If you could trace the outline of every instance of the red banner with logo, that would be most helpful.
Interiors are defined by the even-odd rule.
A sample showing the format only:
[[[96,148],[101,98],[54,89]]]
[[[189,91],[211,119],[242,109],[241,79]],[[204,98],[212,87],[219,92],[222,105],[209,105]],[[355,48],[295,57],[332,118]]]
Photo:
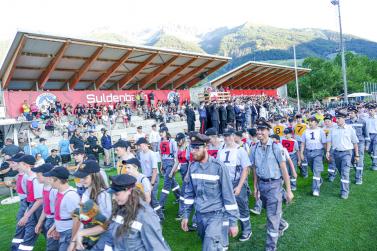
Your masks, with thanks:
[[[135,99],[135,95],[140,91],[134,90],[86,90],[84,91],[43,91],[45,92],[37,91],[4,91],[4,97],[7,110],[7,116],[13,118],[19,116],[22,112],[22,105],[25,99],[29,104],[36,103],[37,107],[48,106],[50,102],[53,102],[58,99],[62,104],[67,103],[71,104],[74,108],[78,104],[92,104],[96,103],[101,104],[106,104],[122,102],[134,103]],[[230,90],[231,96],[254,95],[258,95],[277,96],[277,90]],[[156,90],[153,91],[155,98],[155,105],[160,100],[164,102],[168,100],[172,101],[176,93],[170,90]],[[178,90],[180,104],[186,100],[190,101],[190,90]],[[149,103],[148,94],[153,90],[144,90],[144,100]]]
[[[275,96],[277,96],[277,90],[275,89],[273,90],[229,90],[229,91],[231,94],[231,96],[241,96],[258,95]]]
[[[135,95],[140,91],[134,90],[124,90],[120,91],[114,90],[87,90],[83,91],[50,91],[46,92],[30,91],[4,91],[4,96],[8,117],[18,117],[22,112],[22,105],[25,99],[29,104],[35,103],[40,108],[43,106],[48,106],[50,102],[53,102],[58,99],[62,104],[67,103],[71,104],[74,108],[78,104],[92,104],[96,103],[101,104],[108,104],[122,102],[133,103],[135,100]],[[166,90],[157,90],[153,91],[155,98],[155,104],[160,100],[164,102],[168,100],[172,102],[176,94],[174,91]],[[178,90],[180,104],[186,100],[190,101],[190,94],[189,90]],[[153,90],[144,90],[144,100],[149,103],[148,94]]]

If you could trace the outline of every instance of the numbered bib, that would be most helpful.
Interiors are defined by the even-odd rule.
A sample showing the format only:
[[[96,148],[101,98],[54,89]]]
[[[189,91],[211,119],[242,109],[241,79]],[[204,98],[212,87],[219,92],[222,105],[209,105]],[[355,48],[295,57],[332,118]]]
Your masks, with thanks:
[[[305,135],[307,143],[312,144],[321,144],[321,138],[320,129],[316,129],[318,130],[307,130],[305,133]]]
[[[294,132],[295,134],[301,137],[306,130],[306,124],[297,124],[295,127]]]
[[[217,158],[218,150],[207,150],[208,154],[214,158]]]
[[[188,162],[186,158],[186,150],[182,150],[184,151],[178,151],[177,158],[178,156],[178,162],[182,164],[183,164]]]
[[[295,142],[290,140],[283,139],[282,142],[283,147],[286,148],[289,153],[292,153],[294,149],[294,146]]]
[[[161,142],[160,145],[160,153],[165,155],[169,155],[171,153],[170,148],[170,142],[168,141],[163,141],[165,142]]]
[[[280,125],[278,125],[273,128],[274,133],[280,136],[280,137],[284,135],[284,127]]]
[[[237,153],[238,149],[224,149],[219,152],[219,160],[225,164],[225,166],[234,168],[235,167],[237,166]]]

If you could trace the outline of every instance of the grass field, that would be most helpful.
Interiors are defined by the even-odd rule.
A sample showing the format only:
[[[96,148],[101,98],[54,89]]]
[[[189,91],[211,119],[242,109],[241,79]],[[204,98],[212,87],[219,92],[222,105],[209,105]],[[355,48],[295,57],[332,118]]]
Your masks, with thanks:
[[[377,173],[367,169],[364,173],[364,184],[360,186],[353,185],[355,171],[351,171],[351,183],[349,200],[340,199],[340,184],[339,176],[333,184],[326,181],[327,173],[323,172],[322,176],[325,180],[321,188],[321,196],[317,198],[311,196],[311,178],[298,180],[298,190],[294,192],[295,198],[292,204],[284,207],[284,218],[289,222],[290,226],[284,236],[279,239],[278,250],[329,250],[333,251],[354,250],[377,250]],[[195,232],[184,233],[180,229],[180,222],[174,220],[178,208],[178,204],[172,204],[173,196],[172,193],[166,206],[166,220],[163,227],[164,235],[172,250],[201,250],[201,243]],[[253,235],[250,241],[241,243],[232,238],[230,244],[230,250],[263,250],[266,233],[265,226],[266,218],[265,211],[259,216],[251,215]],[[8,206],[0,206],[0,250],[9,250],[10,243],[15,229],[15,217],[19,205],[12,205]],[[44,250],[44,238],[40,236],[34,250]],[[371,162],[368,155],[365,163],[368,168]],[[250,207],[255,202],[251,198]]]

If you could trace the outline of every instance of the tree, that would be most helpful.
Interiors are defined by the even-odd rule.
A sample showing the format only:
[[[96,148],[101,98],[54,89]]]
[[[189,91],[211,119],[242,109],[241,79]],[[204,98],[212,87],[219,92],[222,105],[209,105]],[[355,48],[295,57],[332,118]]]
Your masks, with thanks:
[[[300,98],[307,101],[312,100],[321,100],[326,97],[331,96],[338,96],[343,94],[343,84],[340,55],[338,55],[332,60],[327,60],[319,58],[310,57],[305,59],[303,63],[303,67],[310,68],[312,71],[304,77],[300,79]],[[362,56],[348,52],[346,55],[348,91],[350,93],[363,91],[363,82],[377,82],[377,60],[370,60],[367,56]],[[288,95],[292,97],[296,97],[296,90],[295,83],[293,82],[288,84]]]

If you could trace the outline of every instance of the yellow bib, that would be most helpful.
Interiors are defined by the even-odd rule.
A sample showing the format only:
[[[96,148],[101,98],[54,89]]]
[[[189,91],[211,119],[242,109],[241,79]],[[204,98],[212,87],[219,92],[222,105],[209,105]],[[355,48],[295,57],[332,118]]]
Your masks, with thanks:
[[[299,123],[301,124],[297,124],[295,127],[294,131],[295,135],[297,135],[301,137],[305,131],[307,127],[307,125],[303,123]]]
[[[274,133],[280,136],[281,138],[284,134],[284,127],[282,125],[278,125],[273,128]]]

